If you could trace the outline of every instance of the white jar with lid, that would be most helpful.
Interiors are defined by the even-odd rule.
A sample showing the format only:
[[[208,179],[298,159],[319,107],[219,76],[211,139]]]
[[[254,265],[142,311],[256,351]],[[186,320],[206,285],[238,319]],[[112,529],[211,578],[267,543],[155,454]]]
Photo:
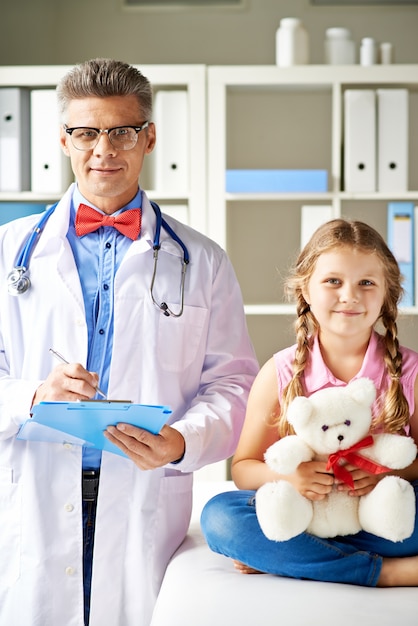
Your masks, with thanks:
[[[351,34],[349,29],[340,27],[333,27],[326,30],[326,38],[324,43],[325,61],[326,64],[335,65],[350,65],[355,63],[355,43],[351,39]]]
[[[309,63],[309,41],[308,34],[300,19],[296,18],[284,18],[280,20],[280,25],[276,33],[276,62],[278,66],[285,67]]]
[[[377,51],[375,39],[368,37],[362,39],[360,49],[360,65],[365,66],[369,66],[373,65],[377,63]]]

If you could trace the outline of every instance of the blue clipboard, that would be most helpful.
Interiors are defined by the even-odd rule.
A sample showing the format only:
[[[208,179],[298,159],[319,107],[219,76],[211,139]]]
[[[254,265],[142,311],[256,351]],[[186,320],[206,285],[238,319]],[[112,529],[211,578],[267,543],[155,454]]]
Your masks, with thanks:
[[[69,443],[91,447],[126,456],[119,448],[106,439],[103,432],[108,426],[117,424],[122,422],[143,428],[154,434],[158,434],[172,412],[170,408],[166,406],[144,405],[121,401],[83,401],[78,402],[42,402],[33,406],[32,415],[20,428],[17,439],[58,443]]]

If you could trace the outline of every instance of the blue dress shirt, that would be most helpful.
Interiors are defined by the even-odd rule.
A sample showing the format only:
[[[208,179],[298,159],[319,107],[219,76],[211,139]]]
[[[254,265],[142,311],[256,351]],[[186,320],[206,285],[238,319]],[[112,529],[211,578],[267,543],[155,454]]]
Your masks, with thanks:
[[[88,332],[88,347],[87,370],[99,373],[99,387],[107,394],[113,341],[114,289],[114,279],[123,258],[132,242],[113,227],[101,227],[97,230],[82,237],[78,237],[75,232],[75,218],[77,209],[80,203],[87,204],[102,213],[99,209],[86,200],[76,186],[72,200],[70,222],[67,238],[71,246],[78,270],[83,294]],[[97,469],[101,462],[101,451],[91,448],[83,447],[83,469]],[[142,193],[139,188],[136,196],[131,202],[114,214],[115,215],[129,209],[141,207]]]

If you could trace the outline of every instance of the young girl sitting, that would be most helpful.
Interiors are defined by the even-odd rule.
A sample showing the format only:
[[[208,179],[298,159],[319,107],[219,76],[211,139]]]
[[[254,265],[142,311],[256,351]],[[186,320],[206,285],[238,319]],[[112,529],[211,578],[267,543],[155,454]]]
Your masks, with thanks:
[[[287,406],[296,395],[309,395],[322,388],[346,384],[353,379],[366,377],[374,381],[378,397],[374,404],[372,432],[410,434],[418,444],[418,353],[399,345],[396,320],[402,291],[399,266],[383,239],[373,228],[361,222],[335,219],[319,228],[299,255],[294,270],[286,284],[287,292],[297,303],[296,344],[277,353],[260,370],[250,394],[244,426],[232,465],[232,475],[239,491],[220,494],[208,502],[203,511],[201,521],[203,532],[211,549],[232,558],[238,570],[244,573],[263,572],[288,577],[372,586],[418,586],[418,511],[413,536],[402,542],[394,543],[362,531],[354,535],[324,539],[305,533],[287,541],[277,542],[268,540],[260,529],[255,510],[255,490],[268,481],[286,479],[304,496],[313,501],[323,499],[333,488],[346,489],[352,498],[367,494],[384,474],[372,475],[353,466],[347,466],[353,477],[354,489],[336,481],[323,462],[302,462],[293,475],[280,476],[268,468],[264,461],[265,450],[279,438],[292,433],[285,419]],[[418,495],[418,459],[403,471],[392,472],[412,482]],[[378,321],[383,326],[384,335],[374,329]]]

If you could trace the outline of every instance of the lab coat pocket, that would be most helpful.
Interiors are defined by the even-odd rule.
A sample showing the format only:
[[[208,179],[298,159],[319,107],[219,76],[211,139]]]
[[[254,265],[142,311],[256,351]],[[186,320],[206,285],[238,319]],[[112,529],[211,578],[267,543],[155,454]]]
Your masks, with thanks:
[[[0,587],[13,585],[19,577],[20,573],[21,541],[21,495],[20,486],[16,484],[4,482],[0,479],[0,552],[1,556],[0,579]],[[0,478],[4,472],[0,471]]]
[[[166,476],[161,479],[158,500],[158,506],[156,509],[156,522],[153,528],[154,534],[152,544],[155,551],[155,556],[156,562],[164,564],[165,567],[169,559],[185,537],[189,525],[192,506],[192,489],[193,479],[192,474],[176,474],[178,475]]]
[[[176,318],[172,316],[159,315],[158,338],[158,348],[157,352],[162,368],[168,371],[175,372],[181,371],[195,363],[202,341],[202,336],[207,326],[208,314],[208,309],[197,307],[185,306],[182,316]],[[171,310],[176,311],[179,305],[167,303]],[[201,351],[203,359],[204,351],[204,347]],[[206,346],[206,340],[204,340],[202,345]]]

